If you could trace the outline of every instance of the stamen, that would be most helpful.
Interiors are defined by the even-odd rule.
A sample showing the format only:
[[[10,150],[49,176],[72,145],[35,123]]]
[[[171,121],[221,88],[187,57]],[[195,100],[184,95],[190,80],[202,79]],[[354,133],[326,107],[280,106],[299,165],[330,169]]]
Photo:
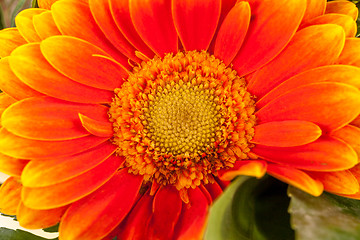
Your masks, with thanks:
[[[144,175],[145,181],[151,181],[161,185],[173,184],[179,190],[213,182],[218,170],[232,167],[237,160],[246,159],[252,146],[248,141],[253,137],[254,131],[253,127],[256,120],[254,114],[254,100],[250,93],[246,91],[246,84],[244,79],[238,77],[235,71],[225,65],[219,60],[205,52],[193,51],[174,55],[168,53],[163,59],[155,58],[134,68],[127,81],[119,89],[115,89],[115,95],[109,112],[110,120],[113,124],[114,132],[113,143],[118,146],[117,154],[126,158],[125,164],[133,174]]]

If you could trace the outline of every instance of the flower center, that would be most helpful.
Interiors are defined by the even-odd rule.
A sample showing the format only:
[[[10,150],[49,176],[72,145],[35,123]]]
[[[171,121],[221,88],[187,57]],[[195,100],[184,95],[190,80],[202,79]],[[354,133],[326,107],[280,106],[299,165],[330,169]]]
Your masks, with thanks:
[[[186,85],[182,80],[178,83],[172,81],[163,88],[158,89],[153,100],[149,101],[149,108],[144,111],[145,121],[144,121],[146,130],[149,132],[149,137],[155,144],[159,152],[166,154],[170,154],[174,156],[191,157],[199,156],[209,150],[212,149],[216,138],[216,133],[220,130],[219,122],[221,115],[218,108],[218,99],[214,94],[214,90],[205,89],[203,85],[189,82]]]
[[[179,190],[214,182],[214,178],[219,170],[232,167],[237,160],[247,159],[252,146],[249,142],[253,136],[256,119],[254,115],[255,103],[251,94],[247,92],[245,80],[237,76],[235,71],[225,65],[218,59],[205,52],[180,52],[175,55],[167,54],[162,60],[156,57],[135,67],[125,83],[119,88],[115,89],[115,95],[109,111],[110,120],[113,124],[114,132],[113,143],[118,146],[117,155],[125,157],[125,166],[134,174],[143,175],[145,181],[152,182],[161,185],[173,185]]]

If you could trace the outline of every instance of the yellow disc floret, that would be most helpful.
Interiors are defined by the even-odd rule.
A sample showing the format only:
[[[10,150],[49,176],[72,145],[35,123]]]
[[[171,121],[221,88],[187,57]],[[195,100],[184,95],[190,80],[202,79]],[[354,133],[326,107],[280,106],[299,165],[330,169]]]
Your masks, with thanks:
[[[219,60],[205,52],[192,52],[168,54],[162,59],[156,57],[134,68],[128,79],[121,88],[115,89],[115,95],[109,111],[110,121],[113,122],[114,132],[113,143],[118,146],[117,155],[125,157],[125,166],[134,174],[144,175],[145,181],[155,181],[161,185],[173,184],[179,190],[213,182],[218,170],[232,167],[237,160],[246,159],[251,147],[249,140],[253,137],[255,120],[254,111],[254,100],[246,88],[245,80],[237,76],[235,71],[228,67]]]

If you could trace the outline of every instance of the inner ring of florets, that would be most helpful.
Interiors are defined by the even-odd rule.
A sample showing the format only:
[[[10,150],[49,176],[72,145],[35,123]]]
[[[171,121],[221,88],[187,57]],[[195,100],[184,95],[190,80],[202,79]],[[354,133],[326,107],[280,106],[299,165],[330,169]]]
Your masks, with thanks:
[[[121,87],[114,90],[115,95],[109,111],[109,117],[113,125],[114,132],[113,143],[118,146],[117,155],[125,157],[125,165],[131,173],[144,176],[144,180],[162,185],[172,184],[178,189],[194,187],[214,181],[217,171],[232,167],[237,160],[246,159],[252,146],[249,141],[253,136],[256,119],[254,115],[255,105],[253,98],[246,88],[246,83],[244,79],[237,76],[235,71],[228,67],[220,60],[204,52],[193,51],[184,53],[180,52],[175,55],[168,54],[162,59],[156,57],[135,67]]]

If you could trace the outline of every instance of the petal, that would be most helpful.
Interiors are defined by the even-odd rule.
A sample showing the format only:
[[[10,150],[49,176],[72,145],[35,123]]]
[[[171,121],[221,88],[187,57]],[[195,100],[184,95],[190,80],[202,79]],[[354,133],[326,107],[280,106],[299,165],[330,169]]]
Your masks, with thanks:
[[[239,52],[233,61],[234,69],[238,71],[239,76],[243,76],[261,67],[275,57],[284,48],[298,28],[305,11],[306,5],[306,0],[274,0],[270,1],[256,0],[249,0],[252,16],[252,17],[246,38]]]
[[[68,207],[69,206],[66,206],[58,208],[46,210],[37,210],[26,207],[23,203],[20,203],[16,215],[17,219],[22,227],[29,229],[41,229],[51,227],[55,225],[59,222],[60,222],[60,219]]]
[[[259,178],[263,177],[265,174],[267,165],[265,161],[262,161],[250,160],[248,161],[236,161],[234,167],[226,170],[222,171],[219,172],[219,178],[222,180],[226,181],[230,181],[236,177],[240,175],[253,176]]]
[[[353,86],[341,83],[335,83],[325,82],[323,83],[315,83],[299,87],[280,96],[267,104],[256,113],[259,122],[265,123],[263,122],[290,120],[299,120],[310,121],[316,124],[326,131],[331,131],[342,127],[350,122],[359,114],[360,96],[360,91]]]
[[[34,96],[45,96],[41,93],[36,91],[25,84],[17,77],[16,76],[12,71],[9,64],[9,59],[10,58],[6,57],[0,59],[0,89],[4,92],[5,92],[9,95],[18,100],[21,99]]]
[[[43,210],[61,207],[77,201],[93,192],[106,183],[116,172],[123,162],[122,158],[116,156],[112,156],[107,159],[92,169],[78,176],[63,182],[49,186],[35,188],[23,187],[22,192],[22,201],[27,207],[40,210]]]
[[[143,0],[130,0],[129,3],[130,16],[136,30],[141,37],[142,40],[158,55],[162,57],[167,53],[176,53],[178,48],[178,39],[176,31],[172,20],[171,11],[170,1],[162,0],[145,1]]]
[[[114,20],[112,17],[110,10],[110,2],[107,0],[89,0],[89,6],[92,14],[96,22],[104,34],[111,43],[122,53],[126,56],[134,61],[138,62],[139,60],[135,55],[136,49],[128,41],[121,32],[116,25]]]
[[[141,240],[146,239],[145,232],[152,213],[153,197],[146,193],[136,204],[136,205],[131,211],[127,217],[125,221],[123,221],[119,228],[122,231],[119,231],[118,239],[122,239]]]
[[[325,192],[326,191],[331,192],[337,194],[354,194],[358,192],[359,190],[359,184],[357,180],[351,172],[347,170],[343,171],[331,172],[308,172],[308,173],[311,177],[317,181],[319,181],[323,184]]]
[[[342,14],[327,14],[314,18],[310,20],[305,24],[301,25],[302,28],[307,27],[312,25],[329,24],[336,24],[340,26],[344,29],[346,38],[347,37],[355,37],[357,30],[357,25],[356,23],[350,16]]]
[[[128,74],[124,68],[119,64],[102,57],[97,56],[100,55],[108,56],[105,52],[92,44],[77,38],[66,36],[58,36],[56,37],[49,38],[41,42],[40,47],[42,53],[46,59],[56,70],[73,80],[79,83],[96,88],[108,90],[112,91],[123,83],[123,79],[128,77]]]
[[[315,180],[305,173],[304,172],[297,169],[285,166],[274,164],[270,164],[269,163],[267,172],[272,176],[280,180],[296,187],[314,196],[320,196],[323,191],[323,187],[322,183],[316,180]]]
[[[96,136],[101,137],[112,137],[114,133],[113,128],[113,124],[108,121],[101,121],[90,118],[82,114],[79,114],[79,117],[83,127],[90,133]]]
[[[298,74],[292,77],[285,81],[269,92],[256,103],[257,108],[261,108],[268,103],[276,98],[289,91],[299,87],[307,85],[312,83],[323,82],[336,82],[348,84],[360,88],[360,68],[344,65],[329,65],[308,70],[304,72]]]
[[[236,55],[240,48],[245,38],[250,21],[251,12],[250,5],[246,2],[238,2],[230,11],[222,23],[216,38],[214,51],[214,55],[224,61],[226,65],[230,64],[233,59]]]
[[[190,204],[183,204],[182,211],[179,219],[174,231],[174,239],[182,240],[186,240],[190,239],[195,240],[199,240],[203,239],[203,235],[205,230],[209,206],[206,198],[198,187],[194,189],[188,189]]]
[[[1,45],[0,52],[0,57],[2,58],[10,55],[13,50],[19,46],[25,44],[26,40],[21,36],[17,28],[7,28],[0,31],[0,47]]]
[[[305,28],[296,33],[294,37],[285,49],[272,61],[254,74],[248,87],[250,92],[259,97],[263,96],[273,88],[290,77],[306,70],[317,67],[334,63],[339,56],[343,48],[345,40],[345,35],[343,30],[340,26],[333,24],[326,24],[322,25],[316,25]]]
[[[210,1],[206,0],[202,0],[194,1],[190,0],[178,1],[173,0],[171,8],[175,26],[180,39],[186,51],[199,50],[207,50],[210,44],[216,30],[220,15],[221,11],[221,1],[219,0]]]
[[[347,38],[345,42],[345,44],[344,48],[341,53],[337,62],[340,64],[352,65],[358,67],[360,67],[360,39],[358,38]]]
[[[108,140],[108,138],[103,138],[92,136],[88,136],[71,140],[59,141],[48,141],[32,140],[16,136],[7,131],[4,127],[0,131],[0,152],[7,155],[15,158],[26,159],[40,159],[56,157],[62,157],[71,155],[79,153],[87,150],[99,145],[104,142]]]
[[[13,177],[9,177],[0,187],[0,212],[4,214],[11,215],[15,215],[17,210],[17,208],[21,200],[21,192],[22,186],[18,179]]]
[[[50,9],[53,3],[59,0],[37,0],[39,7],[42,8],[46,9]]]
[[[179,192],[175,187],[171,186],[164,186],[158,190],[154,198],[152,210],[152,216],[147,227],[147,231],[146,236],[150,239],[170,239],[173,234],[174,228],[179,218],[181,211],[182,201],[180,197]]]
[[[304,145],[312,142],[319,138],[322,134],[321,129],[315,124],[310,122],[304,121],[291,120],[289,121],[277,121],[260,124],[255,126],[255,134],[253,138],[250,142],[257,144],[268,146],[281,147],[290,147]]]
[[[46,10],[37,8],[29,8],[31,9],[26,9],[22,11],[16,16],[15,21],[16,26],[23,38],[29,42],[36,42],[41,41],[41,39],[38,34],[37,34],[33,24],[33,17],[44,12],[46,12]]]
[[[155,55],[154,54],[150,48],[146,45],[135,29],[131,19],[129,5],[129,1],[108,0],[110,4],[110,10],[116,24],[119,29],[127,40],[137,49],[143,54],[144,54],[148,57],[151,58]]]
[[[218,197],[222,194],[223,190],[220,186],[215,180],[214,183],[209,183],[205,185],[206,190],[208,191],[213,200],[217,199],[217,197]]]
[[[65,239],[69,240],[76,239],[100,239],[109,233],[124,219],[135,203],[136,197],[140,189],[142,181],[142,177],[127,173],[127,169],[123,169],[117,173],[105,184],[95,192],[72,205],[67,211],[63,217],[59,229],[60,235],[60,239]]]
[[[331,133],[331,136],[333,136],[342,140],[351,146],[355,151],[360,159],[360,141],[359,143],[360,135],[360,128],[355,126],[347,125],[340,129]]]
[[[10,157],[0,153],[0,171],[3,173],[13,176],[20,177],[24,168],[28,163],[30,161],[26,160],[23,160]]]
[[[267,147],[258,145],[252,148],[252,152],[264,159],[274,162],[290,166],[295,168],[299,168],[312,171],[333,171],[344,170],[352,167],[359,162],[355,151],[347,144],[341,141],[331,137],[325,137],[325,136],[316,140],[316,141],[306,145],[294,147]]]
[[[10,66],[12,70],[19,79],[27,85],[36,90],[47,95],[61,99],[70,101],[87,103],[112,102],[113,92],[99,89],[80,84],[69,79],[57,71],[49,64],[40,51],[40,44],[36,43],[21,46],[14,51],[13,51],[9,60]]]
[[[51,8],[54,20],[57,26],[62,34],[76,37],[87,41],[99,47],[109,54],[120,63],[124,66],[128,68],[128,58],[121,53],[109,42],[96,23],[92,15],[87,1],[69,0],[62,0],[64,1],[59,1],[53,4]]]
[[[61,35],[61,34],[54,21],[54,19],[51,12],[50,11],[46,11],[33,17],[33,22],[34,28],[36,32],[41,39],[45,39],[51,36]]]
[[[113,144],[109,142],[105,142],[105,143],[98,146],[85,152],[67,157],[59,158],[53,158],[42,161],[31,161],[26,167],[23,172],[21,176],[22,184],[27,187],[31,187],[35,188],[48,186],[56,184],[69,180],[82,174],[94,168],[103,162],[107,159],[113,154],[117,147]]]
[[[12,104],[16,102],[16,100],[14,98],[3,92],[1,92],[0,95],[0,128],[2,127],[1,124],[1,117],[4,110]]]
[[[347,15],[353,18],[354,21],[356,21],[358,16],[358,10],[355,4],[349,1],[337,0],[339,1],[335,1],[327,2],[326,11],[325,13],[338,13]]]
[[[89,134],[83,127],[78,115],[80,113],[90,116],[103,121],[108,121],[107,116],[107,112],[108,108],[101,105],[89,104],[81,104],[71,103],[47,97],[42,97],[38,98],[28,98],[14,104],[5,110],[2,116],[1,122],[2,126],[15,135],[26,138],[37,140],[48,140],[52,141],[73,139],[83,137],[89,135]]]
[[[306,10],[304,16],[302,20],[303,24],[305,21],[305,23],[314,18],[324,14],[325,13],[326,3],[328,1],[324,0],[307,0],[307,5]]]

